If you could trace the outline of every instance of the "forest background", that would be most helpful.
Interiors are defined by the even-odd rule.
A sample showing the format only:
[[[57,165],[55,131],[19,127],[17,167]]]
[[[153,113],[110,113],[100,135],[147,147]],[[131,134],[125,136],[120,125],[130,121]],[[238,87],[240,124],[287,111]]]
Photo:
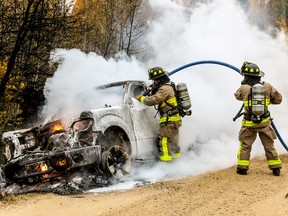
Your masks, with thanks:
[[[6,131],[18,129],[29,126],[40,119],[39,111],[45,102],[43,91],[47,78],[52,77],[58,65],[50,59],[51,52],[58,48],[71,49],[76,48],[86,53],[94,52],[106,59],[112,58],[117,59],[118,54],[122,52],[129,56],[133,56],[143,62],[149,54],[149,47],[145,47],[141,39],[149,29],[148,18],[156,15],[149,10],[149,6],[145,0],[76,0],[72,1],[66,0],[7,0],[0,2],[0,79],[0,135]],[[288,34],[288,2],[284,0],[238,0],[239,4],[248,12],[250,21],[263,31],[267,31],[272,36],[278,29]],[[187,8],[196,7],[198,3],[208,2],[212,0],[181,0]],[[260,16],[266,13],[270,16]]]

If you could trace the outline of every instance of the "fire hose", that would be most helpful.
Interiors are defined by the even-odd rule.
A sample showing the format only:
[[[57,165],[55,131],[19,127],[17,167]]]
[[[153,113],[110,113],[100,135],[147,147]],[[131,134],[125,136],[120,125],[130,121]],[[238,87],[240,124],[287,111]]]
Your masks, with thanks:
[[[241,75],[242,75],[241,70],[234,66],[224,62],[212,60],[204,60],[202,61],[198,61],[187,64],[175,69],[168,73],[169,76],[173,75],[173,74],[178,72],[184,69],[189,67],[198,65],[203,64],[216,64],[224,66],[234,70],[235,71]],[[280,142],[284,148],[288,151],[288,148],[281,136],[275,125],[273,121],[273,119],[271,119],[271,124]],[[238,115],[240,116],[240,113],[243,107],[242,105],[242,107],[239,112],[238,112],[236,116]],[[233,119],[235,122],[236,118],[236,117]]]

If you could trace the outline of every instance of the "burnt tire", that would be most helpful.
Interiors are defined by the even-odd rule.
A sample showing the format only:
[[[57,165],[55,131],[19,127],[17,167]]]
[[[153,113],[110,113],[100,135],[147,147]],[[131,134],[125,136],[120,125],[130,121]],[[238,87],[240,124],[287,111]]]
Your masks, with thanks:
[[[115,145],[102,153],[102,163],[101,161],[102,168],[104,173],[111,177],[113,177],[117,179],[125,178],[126,177],[130,174],[131,170],[131,161],[128,153],[123,147],[118,145]]]

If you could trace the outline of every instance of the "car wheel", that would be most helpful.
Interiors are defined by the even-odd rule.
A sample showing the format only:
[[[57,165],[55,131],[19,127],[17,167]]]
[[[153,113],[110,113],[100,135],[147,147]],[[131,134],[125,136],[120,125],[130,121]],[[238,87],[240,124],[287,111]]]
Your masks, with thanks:
[[[102,168],[104,172],[110,176],[112,176],[117,179],[120,179],[125,177],[129,175],[131,171],[131,161],[129,156],[126,150],[122,147],[118,145],[115,145],[102,153]]]

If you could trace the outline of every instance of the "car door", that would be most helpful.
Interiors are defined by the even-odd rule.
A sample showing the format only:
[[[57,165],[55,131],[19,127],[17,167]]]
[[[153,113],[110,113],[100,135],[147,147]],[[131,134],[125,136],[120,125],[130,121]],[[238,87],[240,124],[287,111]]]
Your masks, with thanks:
[[[150,160],[156,158],[157,150],[155,142],[159,126],[158,123],[159,115],[156,110],[153,106],[147,106],[141,103],[133,97],[137,95],[142,95],[146,91],[147,87],[144,83],[130,83],[128,90],[128,96],[127,94],[129,108],[134,131],[136,139],[137,159],[142,160]]]

